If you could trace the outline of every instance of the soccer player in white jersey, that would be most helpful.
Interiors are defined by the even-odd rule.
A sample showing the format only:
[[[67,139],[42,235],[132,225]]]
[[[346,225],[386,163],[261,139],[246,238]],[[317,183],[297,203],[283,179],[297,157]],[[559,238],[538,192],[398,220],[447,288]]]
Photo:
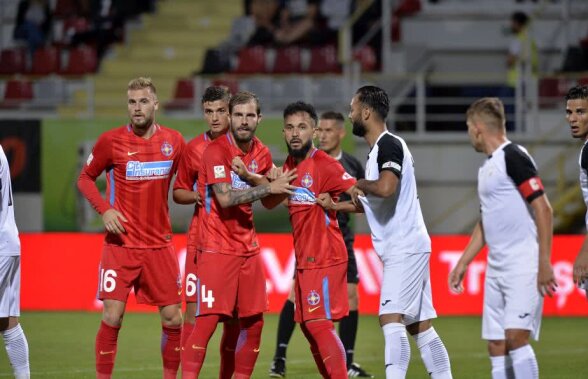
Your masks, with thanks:
[[[569,90],[566,96],[566,118],[570,126],[572,137],[581,139],[584,143],[579,157],[580,175],[580,185],[585,203],[588,205],[588,107],[588,86],[575,86]],[[582,286],[585,290],[588,298],[588,238],[586,238],[576,258],[573,274],[575,283]],[[586,225],[588,228],[588,211],[586,217]]]
[[[444,345],[430,321],[437,316],[432,301],[429,267],[431,243],[422,215],[417,193],[412,156],[404,140],[388,131],[385,122],[389,109],[389,98],[385,91],[375,86],[364,86],[357,91],[351,102],[350,118],[353,126],[353,134],[364,138],[371,148],[366,166],[365,177],[357,182],[357,186],[366,196],[359,196],[371,230],[373,246],[383,263],[383,279],[380,298],[379,318],[385,339],[386,378],[405,378],[410,358],[410,347],[406,331],[414,338],[426,368],[432,379],[452,378],[449,357]]]
[[[28,341],[19,323],[20,309],[20,244],[17,227],[15,222],[9,165],[4,151],[0,145],[0,233],[1,237],[0,242],[0,332],[3,338],[4,344],[16,379],[23,379],[30,378],[29,357]]]
[[[484,300],[482,326],[482,336],[488,343],[493,379],[514,378],[521,379],[538,378],[539,372],[537,361],[529,341],[530,335],[538,340],[544,295],[552,296],[557,286],[550,261],[552,238],[552,210],[537,171],[534,161],[524,148],[509,141],[506,136],[504,106],[498,98],[482,98],[473,103],[467,111],[467,124],[470,140],[475,150],[488,156],[478,172],[478,191],[481,208],[481,218],[474,229],[467,247],[449,276],[448,283],[452,291],[459,293],[463,291],[462,281],[468,266],[486,243],[489,249],[485,280]]]

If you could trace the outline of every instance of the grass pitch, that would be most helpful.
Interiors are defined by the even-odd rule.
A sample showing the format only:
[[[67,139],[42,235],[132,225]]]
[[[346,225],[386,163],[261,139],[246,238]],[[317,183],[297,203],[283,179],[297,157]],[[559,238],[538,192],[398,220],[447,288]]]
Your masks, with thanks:
[[[32,378],[94,378],[94,338],[99,324],[100,314],[77,312],[62,313],[42,312],[25,312],[20,319],[29,342]],[[588,378],[588,320],[581,318],[544,318],[541,333],[541,342],[533,344],[539,363],[541,377],[550,379],[567,378]],[[119,348],[113,378],[161,378],[161,360],[159,351],[160,335],[159,315],[155,314],[127,314],[125,318],[124,325],[119,336]],[[477,317],[444,317],[434,321],[436,329],[443,339],[450,355],[454,378],[490,378],[490,366],[485,343],[480,339],[481,319]],[[385,378],[383,360],[383,338],[375,316],[361,316],[356,347],[355,359],[364,368],[378,378]],[[296,330],[289,346],[287,358],[287,378],[320,378],[308,349],[308,345],[300,331]],[[277,315],[266,315],[261,350],[253,378],[266,378],[275,347]],[[219,328],[211,340],[201,378],[216,378],[218,374],[219,355],[218,350],[221,328]],[[421,361],[418,350],[411,341],[412,347],[411,361],[407,378],[429,378]],[[0,351],[0,379],[13,377],[4,351]]]

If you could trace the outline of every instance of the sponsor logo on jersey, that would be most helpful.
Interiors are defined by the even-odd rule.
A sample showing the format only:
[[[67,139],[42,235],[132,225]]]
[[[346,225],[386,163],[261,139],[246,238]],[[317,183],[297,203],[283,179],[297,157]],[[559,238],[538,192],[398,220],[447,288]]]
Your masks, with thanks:
[[[214,166],[213,168],[214,172],[214,177],[215,179],[224,178],[226,177],[225,169],[226,168],[222,165],[218,166]]]
[[[248,170],[253,173],[256,173],[259,167],[257,162],[254,160],[252,160],[248,167]]]
[[[93,155],[91,152],[87,159],[87,162],[86,162],[88,166],[89,166],[93,159]]]
[[[235,189],[240,190],[244,190],[250,188],[250,185],[245,181],[240,178],[235,172],[232,171],[230,172],[231,176],[231,180],[232,188]]]
[[[289,202],[299,204],[308,204],[312,205],[316,203],[316,197],[311,191],[306,188],[296,187],[293,191],[294,193],[289,196]]]
[[[308,173],[306,173],[301,180],[301,183],[303,187],[307,188],[311,187],[313,183],[313,179],[311,175]]]
[[[391,161],[390,161],[383,163],[381,168],[384,169],[391,168],[396,170],[401,171],[402,167],[398,163]]]
[[[126,167],[126,180],[148,180],[163,179],[168,177],[170,173],[173,163],[173,159],[168,161],[154,161],[150,162],[132,161],[127,162]]]
[[[173,152],[173,146],[169,143],[166,140],[161,146],[161,151],[164,156],[169,157]]]
[[[313,290],[311,290],[308,295],[307,297],[307,301],[310,306],[316,306],[320,301],[320,296],[317,291]]]
[[[350,173],[344,172],[343,176],[342,177],[343,180],[349,180],[353,178],[354,177],[349,174]]]

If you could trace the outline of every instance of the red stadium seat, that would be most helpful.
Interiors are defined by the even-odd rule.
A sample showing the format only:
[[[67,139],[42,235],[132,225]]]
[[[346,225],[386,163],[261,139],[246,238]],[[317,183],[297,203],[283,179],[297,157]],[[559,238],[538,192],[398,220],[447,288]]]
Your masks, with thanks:
[[[67,75],[84,75],[90,73],[95,72],[97,67],[97,54],[95,49],[91,47],[87,46],[80,46],[80,47],[73,49],[69,51],[69,56],[68,61],[66,66],[61,72],[62,74]]]
[[[273,73],[285,74],[288,73],[298,73],[302,71],[301,58],[301,52],[300,48],[296,46],[281,48],[276,50],[276,55],[275,62],[273,68]]]
[[[239,53],[237,67],[233,71],[234,73],[243,74],[248,74],[261,73],[266,72],[265,53],[265,48],[261,46],[255,46],[242,49]]]
[[[237,93],[239,90],[239,84],[237,80],[235,79],[229,78],[225,78],[223,79],[216,79],[212,81],[211,85],[218,86],[223,86],[229,89],[230,93],[233,94]]]
[[[307,72],[312,73],[337,73],[341,72],[341,67],[338,61],[337,52],[335,46],[331,45],[320,47],[316,47],[311,49],[311,54],[310,63]]]
[[[46,75],[59,72],[60,66],[60,51],[55,47],[51,46],[37,49],[34,54],[32,67],[30,73],[34,75]]]
[[[64,18],[75,14],[80,11],[76,0],[57,0],[54,11],[54,16],[60,18]]]
[[[191,109],[194,103],[195,90],[193,80],[191,79],[179,79],[176,83],[176,85],[173,99],[165,104],[165,110],[187,110]]]
[[[365,45],[365,46],[358,50],[354,52],[354,59],[360,62],[362,71],[366,72],[369,71],[373,71],[377,69],[377,57],[375,52],[373,48],[369,45]]]
[[[0,52],[0,75],[11,75],[24,72],[26,65],[26,53],[24,49],[20,48],[14,48],[10,49],[5,49]]]
[[[18,108],[22,103],[27,101],[33,99],[33,87],[31,82],[27,80],[21,80],[15,79],[7,81],[5,89],[4,98],[0,104],[0,108],[7,109],[14,108]]]

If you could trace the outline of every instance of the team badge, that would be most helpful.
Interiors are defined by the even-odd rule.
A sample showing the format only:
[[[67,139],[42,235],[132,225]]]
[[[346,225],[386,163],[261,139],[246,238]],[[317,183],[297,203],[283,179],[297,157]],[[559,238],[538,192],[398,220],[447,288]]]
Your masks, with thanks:
[[[254,160],[252,160],[248,167],[249,171],[253,173],[256,173],[258,169],[258,165],[256,161]]]
[[[226,177],[225,168],[223,165],[218,165],[220,166],[215,166],[213,167],[214,171],[214,177],[215,179],[224,178]]]
[[[301,183],[303,187],[307,188],[311,187],[313,183],[313,179],[309,173],[306,173],[301,180]]]
[[[318,304],[320,301],[320,295],[315,290],[311,290],[308,296],[307,297],[307,301],[310,306],[314,306]]]
[[[161,151],[164,156],[169,157],[173,152],[173,148],[171,144],[167,142],[164,142],[161,146]]]

